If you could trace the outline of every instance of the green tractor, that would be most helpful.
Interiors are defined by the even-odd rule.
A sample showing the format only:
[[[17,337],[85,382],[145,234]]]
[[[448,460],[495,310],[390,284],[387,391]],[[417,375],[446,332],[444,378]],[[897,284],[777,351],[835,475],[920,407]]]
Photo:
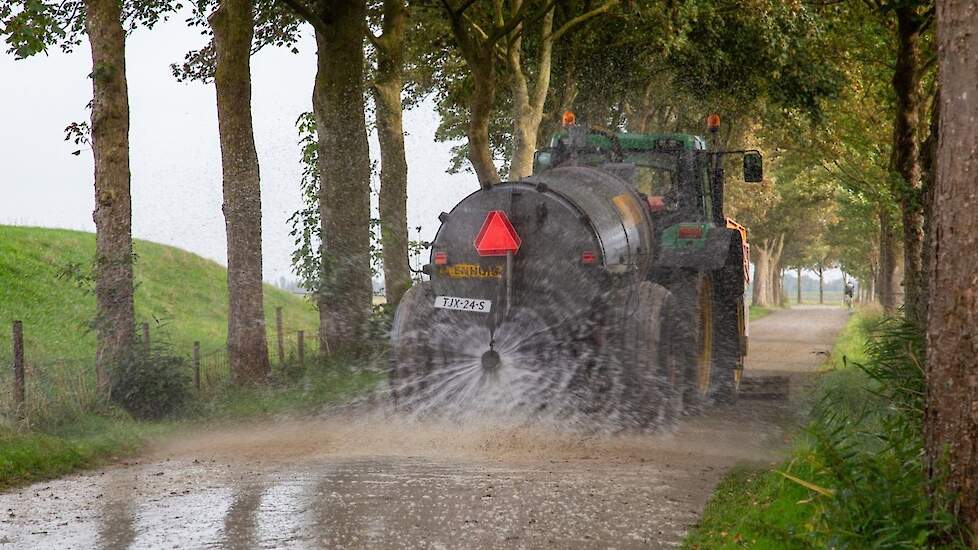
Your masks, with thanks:
[[[746,228],[725,217],[723,207],[723,158],[731,154],[743,155],[745,181],[761,181],[761,156],[755,151],[721,151],[709,147],[704,139],[693,135],[616,133],[570,124],[535,155],[532,176],[479,189],[439,218],[442,224],[432,244],[428,281],[411,288],[396,312],[392,336],[391,384],[396,402],[416,411],[444,409],[481,415],[494,411],[604,421],[619,429],[661,428],[710,404],[735,400],[747,349],[747,310],[745,300],[749,256]]]

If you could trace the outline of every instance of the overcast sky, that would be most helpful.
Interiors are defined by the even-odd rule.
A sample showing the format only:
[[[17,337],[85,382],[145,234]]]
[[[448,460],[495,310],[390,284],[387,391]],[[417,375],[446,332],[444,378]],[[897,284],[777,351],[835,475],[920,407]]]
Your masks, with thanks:
[[[184,16],[178,16],[150,31],[138,30],[127,41],[127,65],[131,118],[133,237],[181,247],[225,264],[226,258],[214,85],[178,83],[172,76],[168,65],[181,60],[188,50],[199,48],[205,39],[182,23]],[[0,158],[0,224],[32,225],[93,231],[93,164],[90,150],[71,156],[78,147],[64,140],[64,129],[70,122],[88,120],[86,105],[91,99],[91,61],[87,42],[68,55],[53,47],[48,55],[17,61],[7,53],[0,54]],[[301,113],[311,110],[311,93],[315,68],[315,46],[310,32],[306,32],[298,55],[270,47],[256,55],[252,62],[254,127],[262,179],[264,278],[277,282],[281,276],[291,276],[290,255],[293,246],[286,219],[302,205],[299,190],[300,168],[295,121]],[[408,213],[410,227],[423,226],[423,236],[430,239],[437,228],[437,215],[479,187],[474,174],[446,175],[451,144],[434,142],[437,119],[429,102],[405,114],[409,171]],[[380,161],[375,136],[371,137],[372,159]]]

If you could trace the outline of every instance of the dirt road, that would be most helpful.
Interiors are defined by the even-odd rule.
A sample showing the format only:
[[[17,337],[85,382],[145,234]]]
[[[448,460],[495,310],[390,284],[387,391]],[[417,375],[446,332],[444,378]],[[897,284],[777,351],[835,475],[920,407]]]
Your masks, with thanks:
[[[677,546],[689,524],[694,522],[722,472],[739,461],[773,461],[781,451],[792,412],[786,403],[742,400],[737,406],[715,409],[705,416],[687,420],[674,435],[602,438],[561,434],[526,428],[403,424],[379,417],[291,421],[203,433],[153,449],[138,461],[35,485],[0,495],[0,548],[479,548],[647,548]],[[844,310],[808,307],[777,312],[753,324],[748,376],[812,371],[822,362],[846,316]]]

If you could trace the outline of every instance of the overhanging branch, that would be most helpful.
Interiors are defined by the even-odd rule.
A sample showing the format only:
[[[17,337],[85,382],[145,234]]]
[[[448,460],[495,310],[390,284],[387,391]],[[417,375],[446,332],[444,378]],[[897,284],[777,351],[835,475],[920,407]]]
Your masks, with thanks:
[[[618,0],[609,0],[608,2],[590,11],[577,16],[563,24],[560,28],[544,39],[556,41],[564,34],[575,27],[586,22],[592,18],[607,12],[613,7],[621,2]]]
[[[277,0],[293,11],[299,17],[313,26],[314,30],[323,35],[329,34],[329,30],[326,25],[324,20],[307,7],[301,0]]]

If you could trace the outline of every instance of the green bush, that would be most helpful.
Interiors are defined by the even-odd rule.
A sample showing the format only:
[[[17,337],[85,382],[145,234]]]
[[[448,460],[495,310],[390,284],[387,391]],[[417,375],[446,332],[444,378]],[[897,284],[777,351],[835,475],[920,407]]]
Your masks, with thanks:
[[[192,397],[190,369],[186,359],[173,354],[169,345],[165,342],[159,342],[148,348],[138,345],[129,350],[114,368],[110,377],[112,381],[111,394],[112,400],[124,408],[134,417],[140,419],[157,419],[172,415],[180,411]]]
[[[961,538],[940,488],[929,480],[923,462],[924,341],[922,330],[902,318],[887,318],[869,328],[864,363],[826,375],[827,381],[821,386],[825,396],[813,407],[813,421],[810,431],[813,442],[812,456],[818,477],[810,481],[828,489],[830,494],[816,498],[816,521],[826,546],[844,548],[916,548],[948,545],[955,546]]]
[[[813,395],[810,426],[797,441],[791,459],[771,471],[734,471],[723,480],[709,503],[700,526],[693,530],[686,542],[686,548],[964,548],[964,533],[951,513],[950,500],[925,470],[923,442],[924,341],[922,331],[901,318],[883,319],[862,312],[851,318],[838,341],[830,364],[839,367],[820,373]]]
[[[394,314],[396,309],[393,305],[385,303],[373,305],[371,313],[368,319],[367,337],[373,347],[382,349],[386,347],[389,337],[390,331],[392,327]]]

